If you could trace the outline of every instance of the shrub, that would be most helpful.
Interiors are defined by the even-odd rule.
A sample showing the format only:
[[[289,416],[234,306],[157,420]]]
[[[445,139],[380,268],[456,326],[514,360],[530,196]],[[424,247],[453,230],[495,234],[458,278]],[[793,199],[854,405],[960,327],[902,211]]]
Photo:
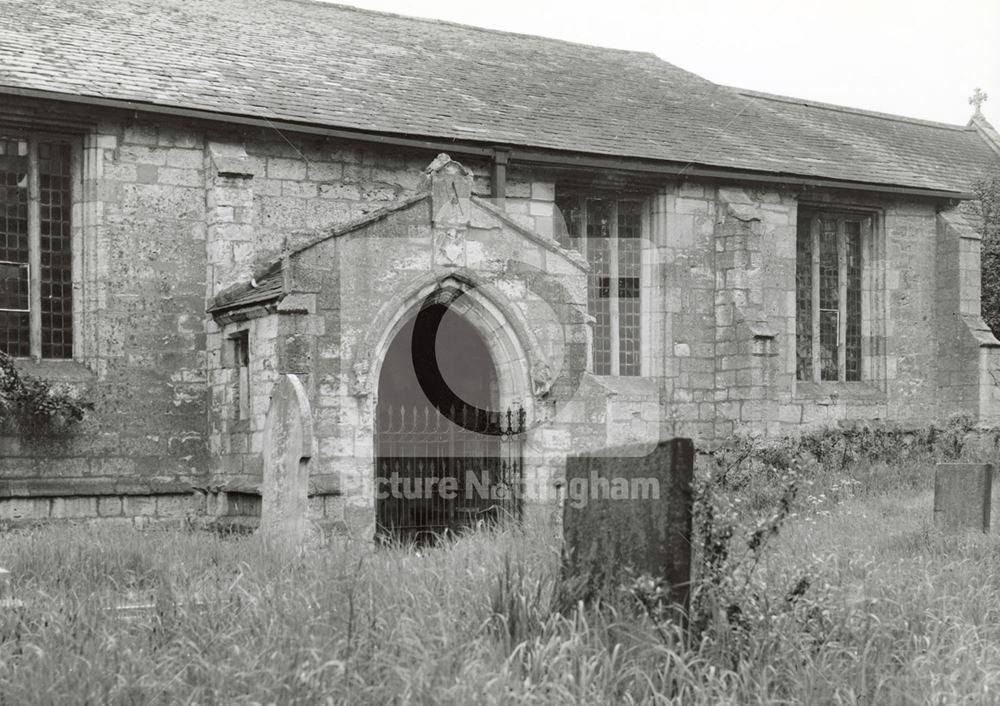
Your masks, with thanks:
[[[69,434],[84,417],[86,412],[94,407],[92,403],[79,397],[71,387],[64,385],[55,385],[39,378],[21,373],[15,366],[12,358],[0,351],[0,431],[17,434],[26,438],[47,438]]]
[[[690,620],[693,635],[735,667],[751,642],[773,615],[776,606],[781,603],[760,577],[757,570],[766,554],[770,544],[793,513],[793,506],[803,481],[801,471],[796,467],[781,471],[771,467],[781,491],[771,502],[766,512],[748,521],[744,498],[730,490],[732,466],[724,461],[696,480],[695,493],[695,538],[699,569],[692,593]],[[807,577],[800,577],[786,589],[778,588],[789,608],[808,589],[810,582]],[[736,457],[745,460],[751,457],[738,452]]]
[[[860,424],[852,428],[823,429],[777,440],[766,440],[739,433],[723,445],[703,453],[695,484],[694,536],[697,573],[693,586],[690,616],[691,636],[701,641],[702,653],[733,669],[753,651],[772,640],[777,644],[791,633],[813,640],[825,625],[823,617],[833,610],[814,587],[820,583],[812,568],[800,569],[781,576],[759,576],[773,544],[786,522],[799,516],[828,516],[835,505],[849,498],[877,497],[888,492],[911,491],[929,486],[936,462],[961,458],[966,436],[975,426],[975,417],[958,414],[941,424],[918,429]],[[636,585],[631,591],[641,603],[645,600],[644,586]]]

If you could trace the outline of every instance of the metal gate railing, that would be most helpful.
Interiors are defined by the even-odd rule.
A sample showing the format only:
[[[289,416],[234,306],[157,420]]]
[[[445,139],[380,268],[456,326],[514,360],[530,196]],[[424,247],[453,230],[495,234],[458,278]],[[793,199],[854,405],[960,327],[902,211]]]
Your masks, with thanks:
[[[424,407],[387,406],[378,410],[375,440],[377,533],[381,538],[412,542],[433,541],[436,537],[487,522],[500,522],[520,518],[523,486],[523,460],[522,449],[525,426],[524,409],[509,409],[504,412],[488,412],[469,406],[448,409],[447,414],[429,405]]]

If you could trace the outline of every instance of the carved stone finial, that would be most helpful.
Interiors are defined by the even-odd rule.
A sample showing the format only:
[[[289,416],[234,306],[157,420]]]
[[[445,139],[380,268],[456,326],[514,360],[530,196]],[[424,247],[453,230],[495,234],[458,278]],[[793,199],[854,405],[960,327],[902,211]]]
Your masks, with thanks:
[[[424,169],[425,173],[429,174],[437,171],[442,167],[451,161],[452,161],[449,155],[445,153],[441,153]]]
[[[473,176],[471,172],[458,162],[454,161],[446,154],[442,153],[425,169],[425,176],[429,180],[432,210],[432,219],[436,227],[453,228],[463,228],[469,224],[471,210],[470,200],[471,196]]]
[[[969,100],[969,104],[973,106],[975,111],[975,115],[981,115],[981,105],[988,100],[988,95],[978,87],[977,87]]]
[[[440,153],[424,170],[425,174],[430,175],[443,170],[448,167],[447,171],[454,173],[460,173],[472,177],[472,172],[460,163],[454,160],[446,153]]]

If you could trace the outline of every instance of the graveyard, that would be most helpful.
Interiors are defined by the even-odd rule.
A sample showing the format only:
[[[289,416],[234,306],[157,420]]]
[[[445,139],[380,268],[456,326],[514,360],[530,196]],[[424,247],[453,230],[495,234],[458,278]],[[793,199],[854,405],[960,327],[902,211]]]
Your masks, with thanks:
[[[537,519],[473,532],[430,546],[389,546],[377,550],[344,536],[289,547],[264,533],[225,536],[177,527],[142,530],[103,522],[82,532],[70,525],[49,525],[9,532],[0,548],[0,563],[8,572],[0,617],[0,678],[6,703],[454,703],[981,703],[1000,686],[999,587],[993,567],[1000,549],[995,527],[950,528],[939,515],[951,506],[936,488],[940,463],[984,461],[994,455],[996,436],[954,423],[931,431],[827,433],[773,447],[745,438],[695,461],[692,561],[695,571],[685,614],[665,600],[663,582],[625,570],[600,600],[557,601],[565,575],[559,531]],[[983,497],[966,496],[974,506],[960,511],[982,521]]]
[[[1000,463],[1000,134],[982,113],[996,56],[977,53],[1000,14],[900,5],[879,19],[870,7],[706,6],[690,3],[565,3],[564,7],[455,3],[481,19],[467,22],[438,3],[399,3],[401,13],[323,0],[0,0],[0,706],[489,704],[862,705],[1000,703],[1000,522],[994,500]],[[803,73],[794,91],[726,71],[760,61],[780,49],[757,73]],[[903,106],[906,89],[960,112],[932,116]],[[712,63],[687,65],[686,41]],[[485,20],[495,9],[520,25]]]

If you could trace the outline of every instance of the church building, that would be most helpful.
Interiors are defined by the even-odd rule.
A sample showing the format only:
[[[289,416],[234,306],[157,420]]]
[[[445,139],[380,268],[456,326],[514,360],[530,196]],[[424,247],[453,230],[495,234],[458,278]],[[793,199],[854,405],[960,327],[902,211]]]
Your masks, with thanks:
[[[452,458],[476,459],[490,489],[520,487],[527,507],[558,499],[567,454],[626,445],[637,453],[662,439],[687,435],[706,445],[739,432],[776,436],[857,421],[923,426],[961,412],[1000,423],[1000,344],[980,318],[980,235],[964,214],[977,180],[1000,165],[1000,137],[978,110],[967,125],[942,124],[716,85],[647,53],[624,51],[300,0],[0,0],[0,347],[24,373],[67,385],[95,405],[71,436],[46,443],[0,436],[0,524],[61,519],[251,521],[259,513],[266,419],[274,383],[293,374],[308,397],[315,452],[309,463],[309,517],[320,525],[368,537],[380,527],[438,527],[435,511],[378,495],[380,481]],[[500,498],[444,509],[473,518],[507,502]]]

